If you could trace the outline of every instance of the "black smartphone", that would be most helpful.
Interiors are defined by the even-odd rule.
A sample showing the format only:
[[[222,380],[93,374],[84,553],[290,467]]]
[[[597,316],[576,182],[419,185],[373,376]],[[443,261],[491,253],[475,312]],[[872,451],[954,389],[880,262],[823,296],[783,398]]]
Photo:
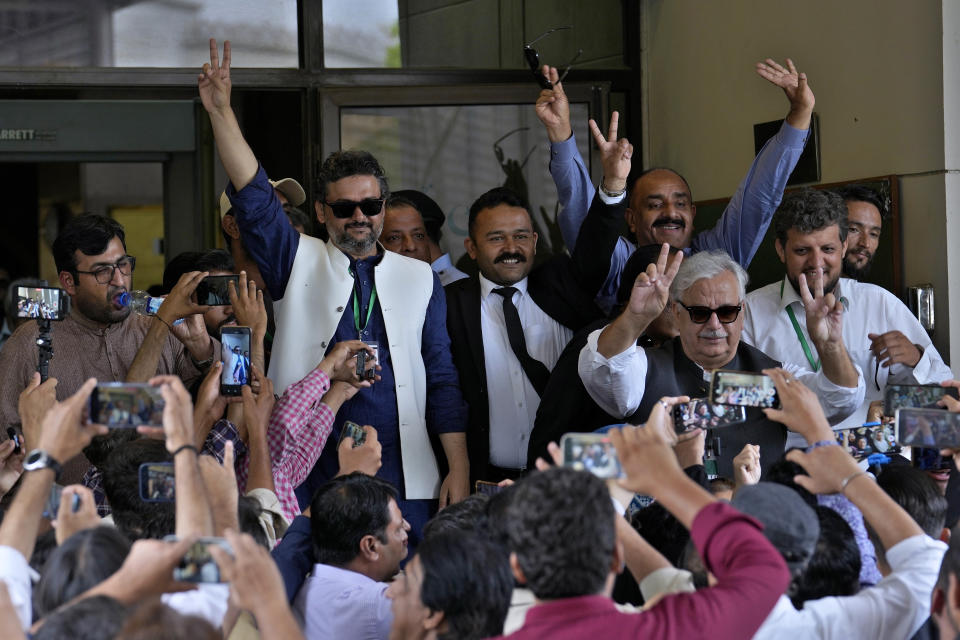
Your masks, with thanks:
[[[943,387],[939,385],[897,385],[887,385],[884,391],[884,415],[893,416],[896,410],[900,408],[918,408],[943,409],[936,404],[943,396],[948,395],[956,399],[960,399],[957,389],[952,387]]]
[[[897,433],[897,442],[904,446],[922,447],[939,449],[960,447],[960,414],[939,409],[911,408],[900,408],[895,411],[895,422]]]
[[[9,439],[14,441],[13,455],[18,455],[21,453],[22,449],[21,445],[23,441],[22,436],[18,436],[16,429],[13,427],[7,427],[6,432]]]
[[[17,299],[17,317],[53,320],[62,320],[69,314],[70,306],[70,297],[63,289],[52,287],[27,287],[19,286],[16,291]]]
[[[91,422],[104,425],[111,429],[134,428],[141,426],[150,426],[157,427],[163,425],[163,412],[165,404],[159,388],[145,383],[130,383],[110,382],[112,383],[99,383],[90,397],[89,414]]]
[[[496,483],[480,480],[475,481],[475,493],[477,494],[491,496],[495,495],[502,491],[506,487],[501,487]]]
[[[220,306],[230,305],[228,282],[233,281],[235,290],[238,290],[239,284],[239,276],[235,275],[222,275],[220,276],[210,276],[203,278],[197,286],[196,290],[197,304],[201,305]]]
[[[600,478],[617,478],[622,476],[622,470],[618,459],[616,450],[608,435],[591,433],[569,433],[562,436],[560,446],[563,456],[563,466],[579,470],[585,470]]]
[[[210,537],[201,537],[190,547],[180,562],[173,570],[173,578],[178,581],[197,583],[218,583],[222,582],[219,568],[209,551],[209,547],[217,546],[232,554],[232,549],[224,538]],[[177,536],[166,536],[163,541],[174,542],[178,541]]]
[[[250,385],[250,355],[251,331],[250,327],[226,326],[221,329],[221,355],[223,364],[221,373],[220,394],[226,396],[240,396],[243,385]]]
[[[349,435],[353,440],[353,448],[356,448],[362,445],[365,441],[366,437],[366,433],[361,426],[351,421],[345,421],[341,429],[338,442],[338,448],[344,439]]]
[[[150,462],[139,465],[139,489],[141,501],[149,502],[175,502],[175,476],[173,463],[161,462]]]
[[[357,353],[356,358],[356,375],[361,380],[374,380],[376,375],[376,367],[378,355],[378,344],[375,342],[368,342],[364,341],[373,351],[372,355],[368,352],[364,350]]]
[[[902,448],[897,441],[894,425],[890,424],[872,424],[868,426],[863,426],[846,429],[839,429],[834,431],[838,443],[846,449],[856,460],[863,460],[874,454],[879,453],[890,455],[901,453]]]
[[[56,520],[62,500],[62,496],[63,486],[57,484],[53,484],[49,495],[42,512],[42,517],[51,520]],[[70,508],[74,514],[80,509],[80,494],[73,493]]]
[[[773,380],[764,374],[738,371],[717,370],[712,373],[710,388],[710,402],[714,404],[731,405],[780,409],[780,401]]]
[[[678,435],[698,428],[703,429],[711,429],[723,427],[746,421],[746,413],[743,406],[712,404],[705,398],[696,398],[687,403],[681,403],[673,406],[673,415],[675,431]]]

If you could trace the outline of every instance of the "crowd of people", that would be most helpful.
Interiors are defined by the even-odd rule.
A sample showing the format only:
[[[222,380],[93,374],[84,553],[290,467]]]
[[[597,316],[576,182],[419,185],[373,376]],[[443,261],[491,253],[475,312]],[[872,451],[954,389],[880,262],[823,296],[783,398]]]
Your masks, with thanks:
[[[228,180],[219,203],[225,247],[172,257],[164,274],[164,301],[154,315],[134,314],[121,298],[132,289],[135,259],[127,254],[125,228],[108,217],[85,213],[69,219],[52,244],[60,286],[71,301],[71,313],[52,329],[55,353],[44,381],[38,372],[37,322],[16,326],[0,348],[0,419],[9,438],[0,443],[0,638],[258,638],[266,639],[435,638],[949,638],[960,635],[960,538],[949,535],[960,514],[960,496],[950,490],[955,450],[898,448],[884,401],[888,384],[960,388],[919,322],[894,294],[861,280],[868,274],[887,207],[869,188],[783,190],[808,137],[815,99],[807,77],[791,63],[758,62],[757,75],[782,90],[790,106],[781,128],[761,149],[716,226],[695,235],[692,187],[667,167],[633,172],[631,143],[619,136],[616,112],[606,132],[590,121],[604,176],[595,187],[577,150],[566,97],[556,69],[544,66],[546,84],[534,106],[550,140],[552,173],[561,205],[558,222],[567,250],[537,261],[538,238],[524,195],[499,186],[479,195],[468,213],[469,276],[440,247],[445,213],[426,193],[391,190],[381,163],[366,150],[335,151],[320,166],[312,204],[324,238],[307,234],[306,192],[294,178],[272,180],[245,139],[231,106],[230,45],[212,42],[197,85]],[[99,383],[145,384],[162,397],[155,415],[135,428],[111,429],[110,413],[133,410],[117,401],[97,403]],[[785,273],[748,294],[746,269],[771,225]],[[231,275],[228,305],[199,305],[195,291],[205,277]],[[960,401],[947,394],[935,402],[944,417],[960,412]],[[249,328],[249,343],[230,338],[233,325]],[[56,513],[43,516],[51,491],[61,497]],[[927,428],[924,445],[949,444]],[[731,371],[719,387],[710,381],[717,370]],[[241,387],[239,397],[222,394],[221,384]],[[571,436],[601,429],[601,441]]]

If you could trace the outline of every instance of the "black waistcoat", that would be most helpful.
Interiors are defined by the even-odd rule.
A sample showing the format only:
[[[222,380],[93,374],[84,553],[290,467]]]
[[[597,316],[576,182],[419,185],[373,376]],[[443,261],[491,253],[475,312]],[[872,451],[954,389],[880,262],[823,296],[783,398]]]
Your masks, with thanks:
[[[645,391],[639,408],[627,421],[633,424],[640,424],[646,421],[654,405],[661,397],[687,395],[692,398],[709,396],[708,382],[703,379],[702,369],[685,355],[679,337],[658,347],[645,351],[648,362]],[[733,479],[732,460],[747,443],[760,446],[761,467],[765,469],[783,455],[787,430],[782,424],[768,420],[759,408],[746,407],[746,422],[712,431],[707,437],[719,437],[720,449],[717,461],[719,475]],[[768,368],[778,367],[782,365],[757,349],[741,341],[735,357],[721,369],[755,372]]]

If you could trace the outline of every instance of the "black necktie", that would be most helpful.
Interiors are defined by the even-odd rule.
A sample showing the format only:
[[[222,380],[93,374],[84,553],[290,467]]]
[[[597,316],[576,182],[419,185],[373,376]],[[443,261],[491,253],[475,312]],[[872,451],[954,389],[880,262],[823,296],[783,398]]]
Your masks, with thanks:
[[[542,396],[547,384],[550,374],[549,370],[544,364],[530,356],[527,350],[524,334],[518,311],[512,300],[513,293],[517,293],[516,287],[502,287],[493,289],[493,293],[500,295],[503,299],[503,310],[509,342],[512,350],[518,359],[525,373],[538,395]]]

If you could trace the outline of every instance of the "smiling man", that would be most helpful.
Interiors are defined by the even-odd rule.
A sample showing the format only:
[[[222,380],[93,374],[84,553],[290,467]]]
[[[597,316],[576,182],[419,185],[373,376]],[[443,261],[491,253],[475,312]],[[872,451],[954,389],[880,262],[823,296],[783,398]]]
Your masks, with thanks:
[[[809,283],[821,278],[824,292],[833,294],[844,306],[843,341],[850,356],[866,378],[866,394],[863,406],[839,426],[844,429],[864,423],[869,402],[882,399],[886,384],[938,384],[953,377],[926,333],[904,304],[890,292],[875,285],[841,277],[845,253],[848,247],[848,207],[838,194],[823,190],[803,189],[786,196],[773,219],[778,254],[786,269],[784,278],[748,294],[743,339],[773,357],[789,363],[816,371],[827,365],[812,350],[799,283],[802,275]]]
[[[756,372],[781,365],[775,358],[740,339],[744,324],[743,311],[747,273],[723,251],[700,252],[684,260],[680,251],[668,262],[668,245],[664,244],[658,262],[637,278],[627,307],[611,324],[591,334],[579,357],[579,374],[589,394],[607,412],[631,424],[642,424],[658,400],[666,396],[707,397],[711,371],[719,369]],[[825,363],[819,373],[799,364],[786,363],[782,365],[816,392],[828,413],[842,419],[857,409],[864,395],[863,380],[849,358],[841,339],[842,318],[832,297],[816,288],[812,295],[804,283],[801,288],[808,303],[805,319],[814,330],[814,347]],[[722,442],[717,460],[718,474],[733,478],[732,458],[747,444],[760,445],[761,466],[781,458],[787,434],[783,426],[767,419],[760,409],[746,408],[747,422],[727,427],[716,434]],[[653,348],[645,349],[636,343],[649,324],[669,306],[680,336]]]
[[[848,221],[847,251],[843,265],[843,275],[854,280],[863,280],[868,276],[879,244],[885,208],[879,195],[873,190],[864,186],[854,184],[838,189],[837,193],[844,201],[847,207]]]
[[[525,203],[508,188],[495,188],[480,196],[471,206],[468,219],[469,237],[463,242],[470,257],[478,263],[479,276],[459,280],[446,287],[449,329],[455,362],[470,411],[468,438],[473,478],[495,481],[520,476],[526,467],[529,438],[543,391],[554,365],[575,331],[601,316],[593,300],[595,292],[584,287],[577,255],[572,259],[560,254],[534,269],[538,238]]]

